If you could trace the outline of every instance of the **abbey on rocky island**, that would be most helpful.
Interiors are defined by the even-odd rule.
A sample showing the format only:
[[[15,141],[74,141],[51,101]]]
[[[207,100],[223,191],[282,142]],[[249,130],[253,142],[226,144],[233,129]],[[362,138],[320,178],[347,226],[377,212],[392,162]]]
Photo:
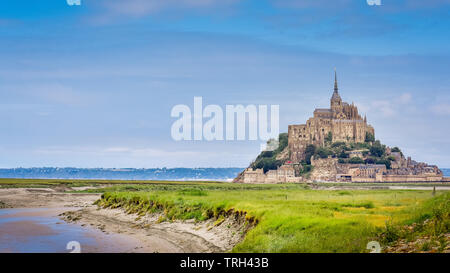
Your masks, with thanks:
[[[360,115],[356,106],[342,101],[338,89],[337,74],[335,69],[334,91],[331,98],[329,109],[315,109],[313,117],[309,118],[305,124],[295,125],[288,125],[288,134],[280,134],[279,143],[276,149],[263,151],[250,166],[236,177],[233,182],[238,183],[294,183],[307,181],[358,182],[368,183],[373,182],[450,182],[450,178],[444,178],[441,170],[436,166],[414,161],[410,157],[406,158],[398,147],[390,148],[375,140],[375,129],[367,123],[367,118]]]

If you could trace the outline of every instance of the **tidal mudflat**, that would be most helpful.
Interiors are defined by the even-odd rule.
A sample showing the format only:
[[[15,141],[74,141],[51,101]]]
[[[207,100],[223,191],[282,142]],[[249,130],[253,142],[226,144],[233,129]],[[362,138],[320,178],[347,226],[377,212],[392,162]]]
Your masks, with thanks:
[[[9,208],[0,210],[0,252],[5,253],[65,253],[74,251],[87,252],[136,252],[140,250],[137,246],[139,242],[131,240],[128,237],[116,234],[107,234],[95,228],[72,223],[68,223],[60,219],[58,215],[64,212],[77,210],[78,208],[67,208]]]
[[[231,220],[226,226],[212,228],[215,220],[199,222],[191,221],[182,221],[160,222],[160,214],[141,216],[128,213],[121,209],[100,209],[93,203],[101,198],[101,194],[95,193],[77,192],[89,190],[101,190],[102,187],[42,187],[26,187],[0,188],[0,201],[2,205],[0,211],[0,252],[72,252],[67,247],[68,242],[80,242],[81,252],[143,252],[147,253],[224,252],[231,250],[234,245],[243,238],[242,226]]]

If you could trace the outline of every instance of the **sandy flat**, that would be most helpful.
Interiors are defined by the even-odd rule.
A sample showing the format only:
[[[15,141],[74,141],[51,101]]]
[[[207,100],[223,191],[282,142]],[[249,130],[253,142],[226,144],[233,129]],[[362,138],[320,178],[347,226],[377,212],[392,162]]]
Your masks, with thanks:
[[[245,233],[244,221],[245,217],[231,216],[226,219],[219,225],[215,224],[213,219],[201,222],[187,221],[158,222],[159,215],[147,215],[140,217],[133,214],[128,214],[120,209],[100,209],[93,203],[100,198],[100,194],[70,193],[59,192],[50,188],[39,189],[23,188],[0,189],[0,200],[5,206],[16,208],[60,208],[67,207],[67,211],[62,211],[61,218],[68,222],[73,222],[85,226],[94,227],[107,234],[117,234],[137,243],[132,252],[188,253],[197,252],[225,252],[231,250],[236,244],[242,240]]]
[[[15,208],[26,208],[43,207],[50,208],[73,207],[90,207],[96,200],[100,198],[101,194],[69,193],[60,192],[50,188],[2,188],[0,191],[0,201],[10,207]]]

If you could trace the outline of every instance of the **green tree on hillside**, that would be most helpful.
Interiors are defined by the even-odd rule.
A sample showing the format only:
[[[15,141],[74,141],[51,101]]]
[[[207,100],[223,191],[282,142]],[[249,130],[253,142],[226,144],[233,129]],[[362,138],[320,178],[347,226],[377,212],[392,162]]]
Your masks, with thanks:
[[[262,153],[261,151],[260,157],[265,158],[263,157],[269,158],[273,157],[274,153],[273,151],[263,151]]]
[[[386,159],[379,159],[381,160],[377,160],[376,163],[377,164],[382,164],[386,165],[386,167],[387,169],[391,169],[391,161]]]
[[[278,154],[284,150],[288,145],[288,134],[286,133],[283,133],[279,134],[279,140],[278,138],[279,144],[278,148],[274,151],[274,154]]]
[[[348,163],[346,159],[340,158],[338,160],[339,165],[340,164],[344,164]]]
[[[366,132],[365,141],[367,143],[374,142],[375,140],[375,139],[374,135],[368,132]]]
[[[397,159],[393,156],[389,156],[388,158],[387,156],[387,160],[391,161],[395,161]]]
[[[265,174],[268,170],[275,170],[280,166],[283,164],[282,161],[277,160],[273,158],[262,158],[254,163],[253,165],[253,169],[263,169]]]
[[[374,142],[370,149],[370,152],[373,156],[381,158],[385,153],[385,146],[381,144],[379,140],[378,140]]]
[[[365,161],[362,159],[358,157],[352,157],[349,161],[349,163],[354,164],[365,164]]]
[[[346,150],[342,149],[340,153],[338,154],[338,158],[340,158],[344,159],[349,157],[349,154],[344,151]]]
[[[343,146],[344,148],[346,147],[346,143],[344,142],[335,142],[330,146],[333,148],[335,148]]]
[[[316,153],[314,154],[316,154],[321,158],[326,158],[331,155],[333,155],[333,152],[330,150],[324,147],[319,147],[321,148],[316,149]]]
[[[376,162],[377,161],[373,158],[369,157],[370,158],[365,159],[365,164],[375,164]]]
[[[305,150],[305,160],[308,165],[312,164],[311,163],[311,158],[316,152],[316,146],[311,144],[307,146]]]
[[[271,151],[262,151],[258,156],[251,166],[254,169],[263,169],[265,173],[269,170],[274,170],[276,169],[283,164],[283,161],[277,160],[276,161],[276,157],[288,146],[288,134],[286,133],[282,133],[279,135],[278,142],[278,146],[275,150]],[[273,139],[266,142],[269,144]]]

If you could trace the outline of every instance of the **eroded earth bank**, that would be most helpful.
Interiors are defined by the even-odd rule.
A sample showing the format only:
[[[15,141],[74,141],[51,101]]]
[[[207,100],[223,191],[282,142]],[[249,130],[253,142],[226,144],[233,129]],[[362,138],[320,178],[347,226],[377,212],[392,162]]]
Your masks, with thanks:
[[[245,215],[233,214],[219,221],[215,219],[197,222],[193,220],[182,221],[178,220],[170,221],[161,221],[160,214],[149,214],[141,216],[134,214],[130,214],[119,208],[111,209],[99,207],[93,203],[101,198],[101,194],[81,193],[73,193],[74,190],[85,190],[70,188],[2,188],[0,192],[0,208],[53,208],[47,213],[53,213],[61,219],[69,223],[74,223],[83,227],[95,228],[105,234],[119,235],[122,240],[132,243],[132,247],[124,248],[128,252],[151,252],[169,253],[192,252],[223,252],[230,251],[236,244],[242,240],[249,227],[245,223]],[[93,253],[100,248],[90,248]],[[27,229],[26,224],[20,229]]]

